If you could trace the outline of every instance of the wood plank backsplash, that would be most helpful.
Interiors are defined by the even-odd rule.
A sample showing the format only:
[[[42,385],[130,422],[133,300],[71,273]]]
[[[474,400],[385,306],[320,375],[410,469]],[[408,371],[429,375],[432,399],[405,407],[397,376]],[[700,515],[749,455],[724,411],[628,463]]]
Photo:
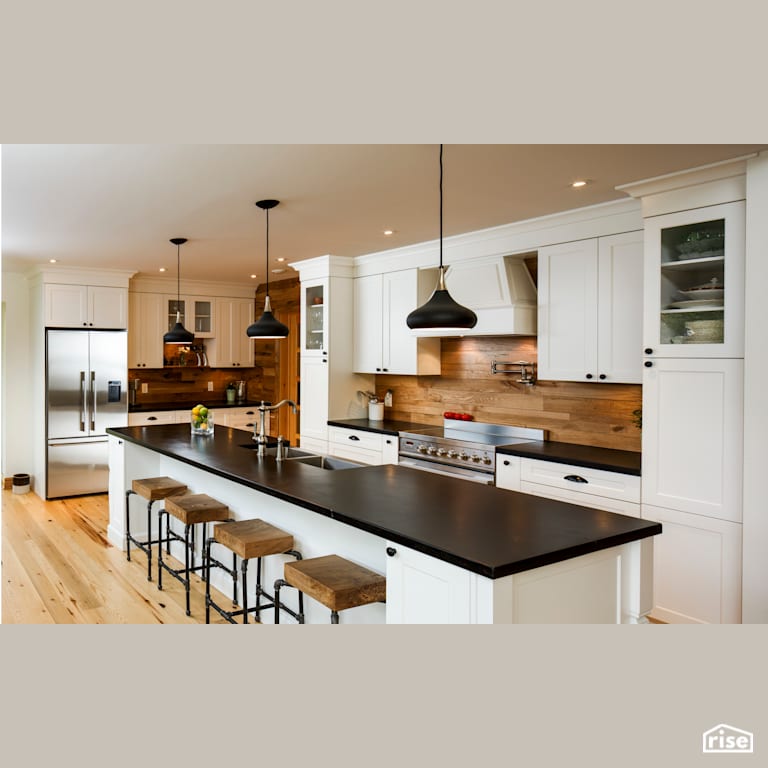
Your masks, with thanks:
[[[444,411],[468,412],[478,421],[544,429],[548,431],[550,440],[600,447],[640,451],[641,435],[632,412],[641,407],[641,385],[542,381],[533,386],[516,383],[517,374],[491,374],[491,361],[537,361],[536,337],[467,337],[441,339],[442,372],[440,376],[407,376],[381,375],[376,377],[376,394],[382,398],[388,388],[393,391],[393,407],[385,409],[385,417],[441,425]]]

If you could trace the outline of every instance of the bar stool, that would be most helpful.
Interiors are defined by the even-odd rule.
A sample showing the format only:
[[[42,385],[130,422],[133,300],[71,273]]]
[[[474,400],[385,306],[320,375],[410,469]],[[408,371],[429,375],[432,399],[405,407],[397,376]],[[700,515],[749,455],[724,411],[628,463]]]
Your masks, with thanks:
[[[206,590],[206,623],[210,623],[210,608],[212,607],[231,623],[236,623],[234,616],[243,616],[243,623],[248,623],[248,614],[253,612],[258,620],[260,612],[274,606],[276,598],[268,594],[262,587],[262,558],[270,555],[281,554],[291,555],[301,561],[301,554],[293,549],[294,539],[292,535],[260,519],[247,520],[223,523],[214,527],[213,536],[206,540],[204,560],[207,567]],[[242,587],[242,609],[227,611],[217,605],[210,595],[210,568],[213,566],[221,568],[231,575],[233,580],[233,608],[237,601],[237,579],[236,560],[239,555],[241,559]],[[257,558],[257,579],[255,595],[255,606],[248,607],[247,571],[249,559]],[[211,546],[215,543],[232,550],[233,556],[233,565],[231,570],[211,557]],[[283,609],[298,620],[303,611],[303,602],[300,595],[298,614],[283,605]],[[271,602],[262,605],[262,596]]]
[[[336,555],[329,555],[284,564],[284,578],[275,581],[275,624],[279,623],[280,587],[291,586],[313,598],[331,610],[331,624],[339,624],[339,611],[372,603],[386,601],[386,577]],[[304,623],[303,614],[298,623]]]
[[[151,517],[152,507],[155,502],[170,497],[186,493],[187,486],[167,476],[132,480],[132,488],[126,491],[125,525],[126,547],[126,560],[131,561],[130,547],[132,543],[147,555],[147,580],[151,582],[152,551],[150,547],[160,543],[159,530],[157,539],[151,540]],[[130,529],[130,495],[138,495],[147,501],[147,539],[139,540],[132,535]]]
[[[207,523],[228,521],[230,509],[224,504],[205,494],[190,494],[183,496],[166,498],[165,509],[159,510],[158,519],[159,533],[161,540],[163,535],[162,523],[163,515],[166,519],[166,539],[170,545],[171,538],[184,543],[184,568],[175,569],[162,560],[162,545],[158,553],[158,589],[162,590],[162,574],[164,569],[184,585],[186,594],[186,615],[190,616],[190,574],[195,571],[205,569],[205,563],[198,566],[195,562],[195,525],[203,524],[203,541],[207,535]],[[184,532],[183,536],[170,528],[170,514],[184,524]]]

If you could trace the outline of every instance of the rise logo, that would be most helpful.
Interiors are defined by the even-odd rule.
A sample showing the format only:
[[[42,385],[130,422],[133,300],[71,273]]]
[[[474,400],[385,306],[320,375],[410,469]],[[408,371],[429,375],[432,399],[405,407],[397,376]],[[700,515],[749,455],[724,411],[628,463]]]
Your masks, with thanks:
[[[703,733],[703,743],[702,747],[704,753],[754,753],[754,738],[752,733],[724,724],[719,724]]]

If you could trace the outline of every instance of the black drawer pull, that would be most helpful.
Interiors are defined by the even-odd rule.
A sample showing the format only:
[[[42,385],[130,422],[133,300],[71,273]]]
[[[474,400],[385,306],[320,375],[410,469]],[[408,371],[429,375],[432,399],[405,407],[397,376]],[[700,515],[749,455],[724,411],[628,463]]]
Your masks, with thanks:
[[[580,476],[576,475],[568,475],[563,477],[564,479],[571,482],[582,483],[586,484],[589,481]]]
[[[644,354],[649,354],[649,355],[653,353],[653,349],[651,348],[645,348],[644,352],[646,353]]]
[[[386,550],[386,554],[391,557],[393,557],[396,553],[396,549],[392,547],[387,547]]]
[[[350,435],[347,437],[351,440],[358,441],[360,440],[359,436],[355,435]]]
[[[148,422],[149,421],[152,421],[157,420],[157,417],[153,416],[149,416],[151,417],[147,417]]]
[[[652,367],[653,364],[652,361],[645,361],[644,364],[645,367]]]

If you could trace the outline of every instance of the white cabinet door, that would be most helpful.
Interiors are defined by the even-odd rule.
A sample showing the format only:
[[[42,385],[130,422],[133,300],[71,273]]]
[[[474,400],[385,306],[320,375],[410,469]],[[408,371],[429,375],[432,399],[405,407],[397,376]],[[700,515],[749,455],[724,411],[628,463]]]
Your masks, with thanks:
[[[102,286],[90,286],[46,283],[44,287],[44,313],[46,326],[53,327],[124,329],[128,327],[128,292],[125,288]]]
[[[610,383],[640,383],[642,377],[640,347],[642,336],[643,301],[643,233],[639,231],[541,248],[538,254],[539,289],[538,342],[538,376],[544,380],[590,381]]]
[[[383,326],[385,321],[383,308],[382,275],[371,275],[357,278],[353,281],[354,289],[354,327],[353,364],[355,372],[368,373],[381,372],[383,355]]]
[[[508,490],[517,491],[521,491],[521,458],[517,456],[496,454],[496,487]]]
[[[328,436],[329,371],[327,361],[322,358],[312,357],[306,358],[302,355],[301,366],[301,392],[300,431],[301,439],[308,438],[327,442]]]
[[[129,297],[128,352],[128,368],[163,368],[163,344],[162,337],[165,332],[164,321],[164,304],[163,295],[157,294],[131,292]]]
[[[407,315],[425,302],[431,293],[426,291],[424,278],[416,268],[377,275],[363,276],[354,280],[354,348],[353,363],[355,372],[368,373],[387,373],[403,375],[431,375],[440,373],[440,341],[436,338],[417,338],[407,326]]]
[[[645,218],[645,269],[644,288],[645,302],[643,344],[647,355],[678,358],[744,357],[745,201],[737,201]],[[704,293],[689,291],[710,284],[714,279],[716,288]]]
[[[671,623],[741,623],[741,574],[742,528],[740,524],[643,504],[642,518],[662,523],[663,533],[654,539],[654,606],[650,616],[659,620]]]
[[[215,336],[207,344],[209,363],[212,367],[250,367],[254,366],[253,346],[254,342],[246,334],[247,327],[254,321],[254,304],[250,299],[232,298],[217,298],[215,304]]]
[[[642,379],[642,357],[640,353],[642,341],[643,299],[643,231],[636,231],[608,237],[601,237],[598,241],[598,380],[610,383],[640,383]]]
[[[320,278],[305,281],[301,280],[301,305],[300,314],[301,340],[300,352],[302,357],[318,357],[327,356],[329,341],[329,325],[328,308],[330,299],[329,294],[329,278]]]
[[[642,476],[642,503],[741,523],[742,505],[743,407],[743,359],[655,359],[646,361],[643,385]]]
[[[598,283],[597,279],[598,251],[597,238],[541,248],[538,253],[538,377],[543,380],[566,380],[571,381],[598,380],[597,340],[598,320]]]
[[[386,575],[387,583],[386,618],[387,624],[466,624],[472,622],[471,606],[472,574],[466,570],[395,543],[388,542]]]

